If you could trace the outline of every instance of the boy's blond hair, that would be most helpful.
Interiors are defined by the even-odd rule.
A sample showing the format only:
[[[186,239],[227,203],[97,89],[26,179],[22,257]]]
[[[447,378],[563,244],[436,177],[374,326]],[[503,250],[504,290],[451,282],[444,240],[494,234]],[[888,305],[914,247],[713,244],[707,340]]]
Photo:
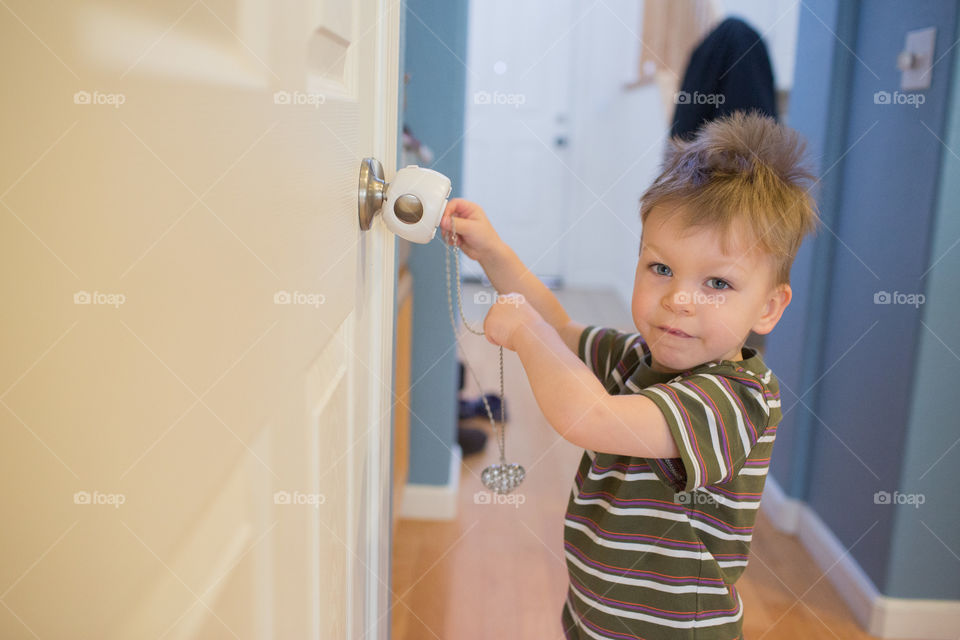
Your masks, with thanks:
[[[708,227],[720,230],[722,250],[729,254],[733,232],[746,231],[744,250],[755,246],[770,258],[773,269],[773,285],[789,284],[790,268],[805,235],[816,230],[819,220],[815,199],[808,192],[815,179],[804,163],[805,142],[795,131],[759,113],[737,111],[726,117],[705,123],[692,140],[670,139],[661,173],[641,198],[641,221],[645,224],[653,208],[657,207],[671,215],[678,214],[684,227]]]

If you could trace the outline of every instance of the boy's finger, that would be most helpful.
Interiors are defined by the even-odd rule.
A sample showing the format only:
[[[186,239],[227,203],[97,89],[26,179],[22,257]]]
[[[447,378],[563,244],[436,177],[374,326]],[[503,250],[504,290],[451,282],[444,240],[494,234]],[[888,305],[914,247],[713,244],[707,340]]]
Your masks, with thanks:
[[[444,216],[450,215],[454,215],[456,212],[465,210],[468,207],[464,206],[469,204],[468,202],[462,199],[458,198],[453,199],[449,200],[445,209]]]
[[[440,225],[444,230],[449,230],[451,226],[451,219],[453,216],[451,209],[447,209],[443,214],[441,218]]]
[[[445,218],[447,214],[459,218],[477,218],[479,207],[473,202],[460,198],[455,198],[448,201],[444,214]]]
[[[441,227],[446,230],[450,229],[451,222],[450,220],[457,212],[459,210],[461,201],[455,199],[449,201],[445,209],[441,219]]]
[[[466,218],[462,218],[458,216],[455,221],[455,230],[458,235],[465,234],[469,234],[474,227],[476,221]],[[445,229],[452,233],[454,225],[454,221],[448,220]]]

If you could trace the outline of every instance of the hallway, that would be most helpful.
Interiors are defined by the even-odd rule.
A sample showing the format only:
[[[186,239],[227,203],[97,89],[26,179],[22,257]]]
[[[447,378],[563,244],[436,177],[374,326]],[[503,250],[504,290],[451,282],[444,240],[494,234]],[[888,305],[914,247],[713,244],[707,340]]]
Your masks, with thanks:
[[[563,516],[581,449],[562,439],[544,422],[515,353],[504,351],[504,368],[508,418],[506,441],[507,460],[522,464],[528,473],[512,504],[477,504],[473,495],[482,489],[479,477],[483,468],[498,459],[497,446],[487,420],[471,419],[468,425],[486,429],[489,437],[484,451],[466,458],[461,468],[458,520],[451,522],[401,520],[396,536],[392,587],[396,603],[391,613],[394,640],[419,640],[427,638],[477,640],[501,637],[562,639],[560,613],[568,584],[562,550]],[[873,637],[862,632],[830,583],[797,540],[776,530],[761,511],[755,530],[749,567],[738,585],[745,603],[745,636],[751,640],[804,640],[812,637],[863,640]],[[632,329],[631,315],[612,292],[557,291],[558,297],[572,318],[582,322]],[[483,339],[461,328],[461,344],[487,392],[496,391],[497,350]],[[474,305],[474,294],[485,289],[475,284],[463,284],[464,313],[475,329],[481,329],[485,305]],[[468,398],[479,395],[471,375],[467,373],[464,392]]]

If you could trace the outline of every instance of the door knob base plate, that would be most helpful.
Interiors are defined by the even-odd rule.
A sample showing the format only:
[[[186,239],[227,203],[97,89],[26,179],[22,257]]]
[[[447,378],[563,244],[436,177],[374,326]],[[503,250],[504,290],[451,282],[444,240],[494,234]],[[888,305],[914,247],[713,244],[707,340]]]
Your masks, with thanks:
[[[381,210],[385,197],[387,184],[384,180],[383,168],[380,162],[374,158],[368,157],[363,160],[360,168],[358,192],[358,203],[359,221],[361,229],[370,230],[375,215]]]

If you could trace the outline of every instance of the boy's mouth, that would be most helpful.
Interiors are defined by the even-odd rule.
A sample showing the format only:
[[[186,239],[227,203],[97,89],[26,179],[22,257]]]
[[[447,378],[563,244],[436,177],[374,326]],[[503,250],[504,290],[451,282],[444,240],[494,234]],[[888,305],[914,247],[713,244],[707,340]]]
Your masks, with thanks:
[[[691,336],[683,331],[666,326],[661,326],[660,329],[666,333],[680,337],[690,338]]]

